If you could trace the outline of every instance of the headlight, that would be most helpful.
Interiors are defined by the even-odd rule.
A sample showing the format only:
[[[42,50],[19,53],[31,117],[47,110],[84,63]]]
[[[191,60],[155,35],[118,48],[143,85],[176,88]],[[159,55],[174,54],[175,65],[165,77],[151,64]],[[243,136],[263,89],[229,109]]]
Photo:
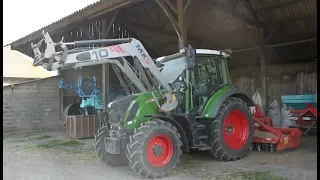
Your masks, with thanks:
[[[128,122],[129,121],[133,120],[138,110],[139,104],[137,103],[135,103],[130,110],[130,112],[127,118]]]
[[[112,123],[116,123],[120,121],[121,121],[123,113],[121,110],[116,112],[112,109],[108,112],[109,122]]]

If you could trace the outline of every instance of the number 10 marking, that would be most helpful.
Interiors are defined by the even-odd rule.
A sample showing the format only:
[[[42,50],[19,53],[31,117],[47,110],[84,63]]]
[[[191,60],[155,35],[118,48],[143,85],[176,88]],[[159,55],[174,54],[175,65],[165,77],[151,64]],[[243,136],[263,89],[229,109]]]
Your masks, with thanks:
[[[92,55],[91,56],[94,61],[98,61],[103,58],[106,58],[108,55],[108,51],[105,49],[99,49],[101,50],[92,51]]]

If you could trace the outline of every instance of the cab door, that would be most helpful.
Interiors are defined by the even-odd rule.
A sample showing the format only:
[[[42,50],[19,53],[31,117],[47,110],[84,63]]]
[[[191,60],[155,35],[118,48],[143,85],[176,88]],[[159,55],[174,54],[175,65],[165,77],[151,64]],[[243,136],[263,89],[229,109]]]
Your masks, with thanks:
[[[192,68],[191,77],[192,75],[193,93],[193,101],[194,109],[200,114],[206,102],[213,92],[218,88],[223,85],[228,84],[228,75],[225,62],[225,58],[223,56],[215,55],[205,55],[201,54],[201,55],[197,54],[194,68]]]

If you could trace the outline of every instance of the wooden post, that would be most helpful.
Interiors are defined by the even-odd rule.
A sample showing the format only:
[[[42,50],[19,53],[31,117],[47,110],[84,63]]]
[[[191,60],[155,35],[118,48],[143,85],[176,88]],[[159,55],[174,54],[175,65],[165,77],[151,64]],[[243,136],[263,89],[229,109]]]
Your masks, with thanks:
[[[64,102],[63,104],[64,96],[64,90],[61,88],[59,88],[59,109],[60,119],[58,127],[59,129],[63,129],[63,127],[61,125],[66,122],[66,121],[65,117],[66,118],[64,114]],[[63,77],[63,72],[62,70],[58,70],[58,75],[59,73],[60,78]]]
[[[186,45],[187,41],[186,29],[184,18],[184,1],[182,0],[177,0],[178,22],[178,24],[179,30],[181,34],[181,38],[179,40],[179,50],[183,49]]]
[[[109,101],[109,64],[107,63],[103,64],[102,65],[102,82],[103,98],[104,108],[104,112],[106,112],[108,103]]]
[[[109,101],[109,64],[107,63],[103,64],[102,65],[102,86],[103,98],[103,102],[104,106],[103,111],[106,112],[108,103]],[[106,21],[104,18],[102,21],[102,25],[101,32],[102,30],[101,38],[104,39],[108,36],[107,35],[106,30],[107,32],[106,25]],[[109,22],[112,23],[113,23],[113,21]]]
[[[265,68],[266,64],[266,59],[265,44],[264,35],[264,31],[261,27],[258,31],[259,42],[260,48],[260,60],[261,76],[261,80],[262,96],[263,100],[262,98],[263,107],[266,107],[267,103],[267,97],[266,74]]]
[[[162,9],[172,24],[174,29],[175,30],[178,37],[179,45],[179,49],[180,51],[181,47],[183,48],[186,42],[186,32],[182,38],[182,32],[184,31],[180,31],[186,29],[185,27],[184,29],[184,23],[183,19],[184,13],[184,9],[183,0],[177,0],[177,4],[178,8],[175,8],[173,4],[170,1],[166,0],[155,0],[157,3]],[[170,8],[174,13],[173,15],[170,10]],[[176,14],[178,17],[177,19],[175,16]],[[179,21],[179,23],[177,22]],[[178,18],[178,21],[177,20]]]

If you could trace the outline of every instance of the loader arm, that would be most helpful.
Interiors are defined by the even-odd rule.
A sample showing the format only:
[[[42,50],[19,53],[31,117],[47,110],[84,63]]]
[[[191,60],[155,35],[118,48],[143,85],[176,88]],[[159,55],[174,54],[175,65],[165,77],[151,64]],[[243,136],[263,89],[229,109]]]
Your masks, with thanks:
[[[50,71],[59,70],[89,66],[108,63],[114,64],[120,68],[120,69],[141,92],[147,92],[145,85],[147,82],[144,83],[140,80],[125,57],[131,57],[138,60],[143,67],[149,71],[159,84],[152,83],[152,87],[157,87],[160,83],[166,91],[171,91],[172,89],[168,82],[161,74],[159,70],[148,53],[145,49],[141,42],[133,38],[121,39],[111,39],[89,40],[70,42],[65,43],[61,41],[57,43],[53,42],[49,34],[43,32],[43,39],[35,45],[30,44],[35,54],[33,66],[38,66],[42,65],[46,70]],[[69,50],[66,46],[74,46],[87,45],[92,44],[108,45],[109,46],[87,49],[75,49]],[[46,48],[44,53],[40,52],[40,47],[44,41],[46,44]],[[57,47],[62,48],[62,51],[56,52]]]

